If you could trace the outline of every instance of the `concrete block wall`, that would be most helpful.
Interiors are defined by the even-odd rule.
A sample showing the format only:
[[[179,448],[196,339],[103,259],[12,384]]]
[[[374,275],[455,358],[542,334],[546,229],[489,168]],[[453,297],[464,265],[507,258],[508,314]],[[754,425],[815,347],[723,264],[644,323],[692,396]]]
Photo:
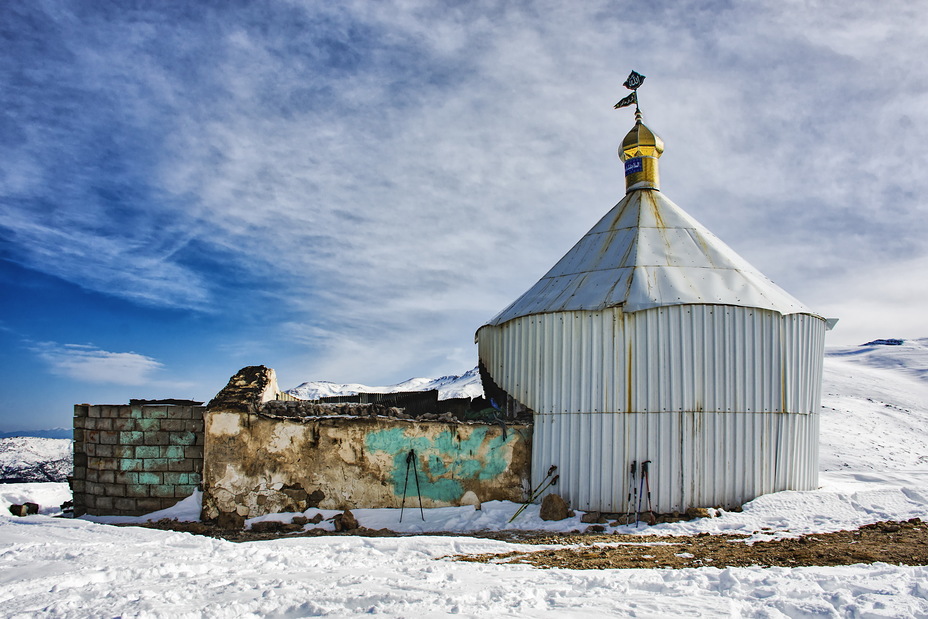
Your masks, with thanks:
[[[203,467],[204,407],[188,405],[144,404],[118,405],[95,405],[82,404],[74,406],[74,469],[72,485],[75,515],[140,515],[169,507],[193,493],[199,487]]]

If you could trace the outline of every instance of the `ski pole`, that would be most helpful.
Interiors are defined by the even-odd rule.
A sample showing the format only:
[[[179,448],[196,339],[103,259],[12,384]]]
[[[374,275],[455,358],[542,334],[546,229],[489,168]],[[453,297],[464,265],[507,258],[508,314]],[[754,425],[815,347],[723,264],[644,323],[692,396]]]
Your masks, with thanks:
[[[536,498],[545,490],[549,487],[556,485],[560,475],[555,475],[549,482],[539,489],[534,498]],[[527,507],[529,503],[525,503],[508,522],[510,523]]]
[[[552,479],[542,486],[540,486],[533,494],[526,503],[523,504],[510,519],[508,522],[510,523],[530,505],[548,487],[556,484],[559,477],[559,475],[555,475]]]
[[[649,465],[651,461],[649,460],[643,463],[643,473],[647,494],[648,511],[650,516],[648,521],[649,525],[654,525],[656,522],[656,518],[653,511],[651,496],[649,476]]]
[[[635,461],[631,461],[630,467],[629,500],[628,510],[626,514],[626,525],[630,524],[631,514],[635,507],[637,495],[637,486],[636,463]]]
[[[402,522],[407,494],[408,482],[410,468],[412,468],[414,473],[416,485],[417,495],[419,499],[420,514],[423,521],[425,520],[422,506],[421,495],[416,464],[416,458],[414,450],[411,449],[407,455],[406,459],[407,467],[404,484],[404,488],[403,497],[401,505],[401,512],[399,522]]]
[[[636,528],[638,527],[639,517],[641,509],[641,504],[643,496],[644,484],[645,476],[643,474],[646,469],[647,462],[651,461],[645,461],[641,467],[641,474],[639,476],[639,490],[637,498],[636,519]]]
[[[407,456],[407,461],[412,461],[412,465],[414,473],[416,483],[416,487],[420,510],[420,515],[423,522],[425,521],[424,516],[423,506],[422,505],[421,494],[417,469],[417,463],[415,453],[412,449]]]
[[[403,497],[401,505],[401,510],[399,522],[401,523],[403,518],[406,497],[407,495],[408,481],[409,471],[411,463],[411,459],[408,454],[406,458],[407,468],[405,477],[404,486]],[[412,450],[409,452],[412,453]]]
[[[529,498],[516,512],[508,522],[512,522],[528,505],[532,503],[540,491],[541,487],[557,469],[557,465],[552,465],[548,470],[544,478],[543,478],[532,492]]]

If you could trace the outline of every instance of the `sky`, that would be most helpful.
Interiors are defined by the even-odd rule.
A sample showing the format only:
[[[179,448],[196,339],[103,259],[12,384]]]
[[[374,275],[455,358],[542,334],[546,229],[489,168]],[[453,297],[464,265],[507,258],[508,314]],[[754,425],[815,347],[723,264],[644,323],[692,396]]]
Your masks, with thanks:
[[[459,374],[477,365],[474,331],[533,284],[624,195],[623,171],[615,150],[634,122],[633,109],[614,110],[632,68],[648,77],[638,93],[645,122],[665,140],[661,191],[786,290],[823,316],[840,318],[827,344],[859,344],[875,338],[928,336],[924,308],[928,302],[928,177],[922,168],[928,157],[928,2],[559,2],[555,1],[133,2],[35,0],[0,7],[0,431],[70,426],[74,403],[125,403],[130,398],[211,398],[241,366],[273,366],[284,389],[312,379],[389,385],[415,376]]]

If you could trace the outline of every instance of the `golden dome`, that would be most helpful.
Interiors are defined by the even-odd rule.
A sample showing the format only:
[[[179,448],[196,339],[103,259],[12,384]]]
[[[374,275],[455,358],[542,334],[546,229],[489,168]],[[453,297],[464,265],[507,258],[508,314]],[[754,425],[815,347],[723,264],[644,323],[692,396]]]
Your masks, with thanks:
[[[662,154],[664,150],[664,141],[650,129],[642,123],[641,113],[636,110],[636,124],[625,137],[619,150],[619,157],[625,164],[625,171],[627,192],[637,189],[659,189],[659,178],[657,160]]]

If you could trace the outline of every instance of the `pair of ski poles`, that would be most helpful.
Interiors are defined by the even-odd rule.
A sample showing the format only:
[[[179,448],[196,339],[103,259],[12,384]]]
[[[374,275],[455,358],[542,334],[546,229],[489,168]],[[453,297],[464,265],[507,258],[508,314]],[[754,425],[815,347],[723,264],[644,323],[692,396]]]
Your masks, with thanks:
[[[630,463],[629,476],[629,486],[627,498],[626,525],[630,523],[632,507],[635,507],[635,525],[637,529],[640,518],[642,503],[646,490],[647,503],[649,518],[648,520],[649,524],[653,524],[657,521],[652,508],[649,474],[650,459],[642,462],[641,463],[639,476],[637,464],[634,460]]]
[[[399,522],[402,522],[408,485],[410,467],[413,470],[415,479],[417,495],[419,500],[420,515],[423,521],[425,522],[418,476],[417,467],[417,459],[414,450],[411,449],[406,457],[406,462],[407,466],[400,517]]]
[[[508,521],[508,524],[512,522],[532,503],[548,488],[557,484],[559,476],[554,474],[557,469],[557,465],[552,465],[548,470],[546,475],[536,487],[533,491],[528,501],[523,504]]]

